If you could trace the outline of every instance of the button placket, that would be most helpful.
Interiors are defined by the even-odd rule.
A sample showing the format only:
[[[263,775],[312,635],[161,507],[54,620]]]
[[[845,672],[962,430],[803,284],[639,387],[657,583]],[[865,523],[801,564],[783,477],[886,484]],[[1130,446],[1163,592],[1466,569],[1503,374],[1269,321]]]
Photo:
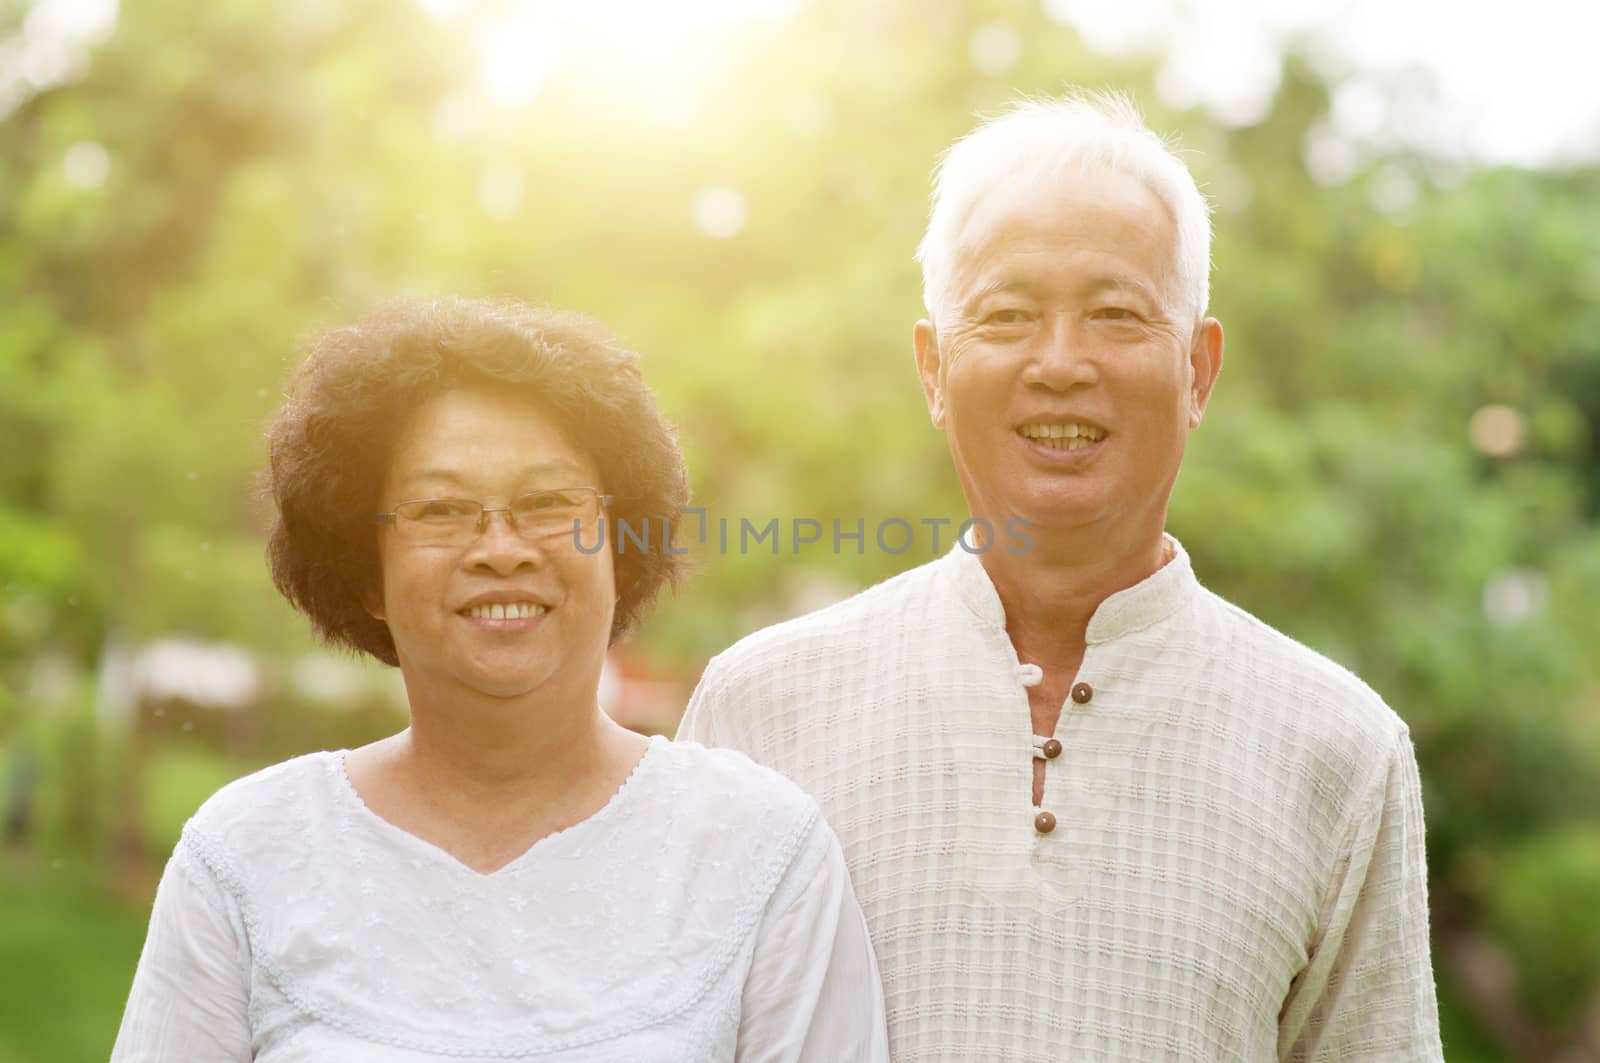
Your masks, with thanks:
[[[1048,762],[1060,756],[1063,750],[1062,743],[1054,736],[1031,735],[1033,760]],[[1037,686],[1043,679],[1042,667],[1031,663],[1020,663],[1017,668],[1017,679],[1024,688]],[[1056,816],[1048,810],[1034,806],[1033,827],[1038,836],[1050,834],[1055,828],[1057,821]],[[1044,788],[1048,791],[1048,771]]]
[[[1049,762],[1059,757],[1063,751],[1063,743],[1053,736],[1032,735],[1033,759]],[[1084,680],[1073,684],[1069,692],[1069,703],[1064,709],[1084,706],[1092,701],[1095,693],[1093,686]],[[1036,834],[1042,836],[1052,833],[1057,824],[1057,817],[1047,809],[1035,805],[1033,824]],[[1036,686],[1043,678],[1042,670],[1037,665],[1023,664],[1018,667],[1018,678],[1024,687]],[[1046,788],[1048,792],[1048,771]]]

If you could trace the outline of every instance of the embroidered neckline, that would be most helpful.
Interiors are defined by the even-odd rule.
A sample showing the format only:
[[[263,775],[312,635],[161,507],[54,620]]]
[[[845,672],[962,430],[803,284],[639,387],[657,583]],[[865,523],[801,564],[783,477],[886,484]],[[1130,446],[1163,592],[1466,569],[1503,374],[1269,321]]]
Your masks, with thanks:
[[[582,820],[537,839],[523,851],[492,871],[484,872],[472,868],[447,850],[391,822],[371,809],[349,778],[346,760],[348,749],[313,755],[324,762],[332,780],[333,786],[350,814],[373,829],[462,873],[484,881],[513,876],[542,850],[559,847],[562,838],[573,832],[600,828],[615,818],[626,814],[633,801],[632,794],[640,788],[636,782],[655,770],[655,763],[660,760],[659,749],[670,741],[665,736],[655,735],[650,737],[647,747],[618,788],[601,807]]]

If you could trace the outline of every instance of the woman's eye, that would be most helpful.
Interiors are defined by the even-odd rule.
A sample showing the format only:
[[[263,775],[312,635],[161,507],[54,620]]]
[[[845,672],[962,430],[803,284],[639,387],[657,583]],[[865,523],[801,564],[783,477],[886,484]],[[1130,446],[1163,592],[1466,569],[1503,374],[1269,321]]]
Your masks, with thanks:
[[[473,518],[479,511],[477,503],[463,500],[447,499],[432,499],[404,503],[397,511],[400,515],[412,520],[434,522],[447,522]]]
[[[565,514],[580,508],[584,499],[578,493],[556,490],[533,493],[522,497],[513,502],[513,507],[519,515],[534,515]]]

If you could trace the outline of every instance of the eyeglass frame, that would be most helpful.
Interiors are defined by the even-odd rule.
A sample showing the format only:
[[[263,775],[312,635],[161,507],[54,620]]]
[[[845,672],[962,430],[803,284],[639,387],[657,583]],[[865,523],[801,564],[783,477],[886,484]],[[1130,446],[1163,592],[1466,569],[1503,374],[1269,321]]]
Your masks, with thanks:
[[[462,540],[462,545],[487,531],[491,513],[505,513],[513,532],[525,541],[533,542],[550,540],[559,537],[555,535],[531,537],[524,533],[515,516],[514,506],[520,500],[541,495],[580,491],[590,493],[598,503],[596,517],[602,517],[614,500],[614,496],[603,492],[598,488],[584,485],[558,488],[548,488],[527,492],[511,499],[509,505],[496,507],[484,506],[479,500],[445,496],[401,500],[394,504],[397,509],[372,516],[374,524],[392,527],[405,539],[406,533],[399,531],[401,516],[397,511],[398,507],[423,502],[452,502],[471,503],[480,509],[472,537]],[[419,524],[414,518],[403,518]],[[578,518],[572,520],[577,524]]]

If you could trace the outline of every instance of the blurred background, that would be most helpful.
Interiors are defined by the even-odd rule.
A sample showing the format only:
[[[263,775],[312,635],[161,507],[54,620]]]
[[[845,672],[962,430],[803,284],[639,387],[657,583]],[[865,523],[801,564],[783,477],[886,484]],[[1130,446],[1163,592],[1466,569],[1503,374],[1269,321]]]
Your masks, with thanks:
[[[293,753],[360,744],[405,725],[395,673],[320,650],[270,586],[263,561],[262,434],[302,338],[398,291],[512,296],[591,312],[627,338],[682,434],[698,502],[712,519],[867,521],[868,541],[726,554],[696,547],[699,575],[610,661],[605,703],[635,728],[670,732],[705,659],[753,628],[830,602],[931,556],[927,538],[897,557],[871,542],[877,522],[962,514],[942,438],[927,425],[909,348],[921,301],[914,252],[936,152],[1015,94],[1083,86],[1132,92],[1156,129],[1178,134],[1217,211],[1213,310],[1228,328],[1228,369],[1178,485],[1170,520],[1208,586],[1363,675],[1412,725],[1428,811],[1435,960],[1450,1060],[1600,1060],[1600,195],[1600,80],[1592,76],[1595,15],[1525,0],[1508,22],[1441,4],[1025,0],[711,0],[500,3],[465,0],[0,0],[0,1063],[78,1063],[107,1057],[140,946],[154,883],[186,817],[221,783]]]

